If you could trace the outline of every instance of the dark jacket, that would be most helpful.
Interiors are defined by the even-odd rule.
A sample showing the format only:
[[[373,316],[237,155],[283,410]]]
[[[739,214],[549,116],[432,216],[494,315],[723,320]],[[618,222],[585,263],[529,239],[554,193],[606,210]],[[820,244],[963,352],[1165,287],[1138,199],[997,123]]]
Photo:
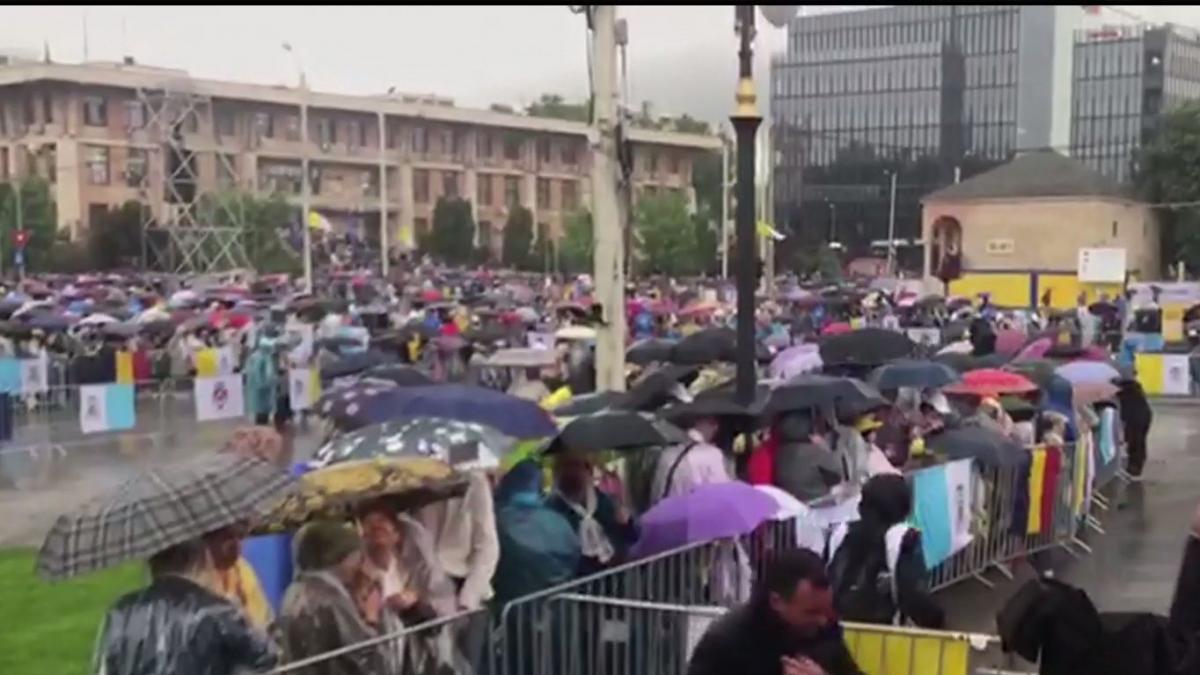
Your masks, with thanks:
[[[638,539],[639,531],[636,521],[632,516],[624,526],[617,521],[617,508],[611,497],[597,488],[596,493],[596,506],[594,517],[603,529],[615,551],[614,557],[605,564],[596,559],[581,556],[578,573],[580,577],[591,575],[604,569],[625,562],[629,549]],[[581,516],[556,494],[550,496],[546,501],[546,506],[563,516],[573,531],[578,532]]]
[[[776,485],[801,501],[807,502],[828,494],[831,487],[841,482],[842,470],[833,452],[810,441],[812,430],[811,424],[804,414],[791,413],[782,417],[777,425],[780,443],[775,455],[774,474]]]
[[[846,646],[840,625],[834,625],[812,638],[803,638],[791,633],[769,608],[758,608],[750,603],[733,609],[710,626],[694,650],[687,671],[688,675],[779,675],[782,671],[781,657],[806,657],[819,664],[828,675],[862,675]]]
[[[945,624],[945,612],[928,591],[928,573],[923,556],[919,531],[910,529],[902,541],[894,575],[898,603],[893,609],[903,618],[922,628],[941,629]],[[886,568],[886,554],[882,531],[875,532],[870,524],[860,520],[850,525],[846,540],[834,555],[830,565],[830,577],[834,580],[835,598],[839,611],[847,620],[871,623],[891,623],[890,617],[855,616],[841,601],[863,569],[871,569],[876,559],[881,568]]]
[[[96,657],[95,670],[106,675],[225,675],[237,672],[267,672],[276,665],[277,655],[266,634],[251,627],[240,609],[221,597],[190,580],[176,576],[164,576],[154,581],[147,588],[125,595],[110,609],[105,617]]]
[[[1152,409],[1146,397],[1144,390],[1138,382],[1130,380],[1121,381],[1117,394],[1117,398],[1120,405],[1120,413],[1122,422],[1127,434],[1132,433],[1144,434],[1149,431],[1153,417]]]

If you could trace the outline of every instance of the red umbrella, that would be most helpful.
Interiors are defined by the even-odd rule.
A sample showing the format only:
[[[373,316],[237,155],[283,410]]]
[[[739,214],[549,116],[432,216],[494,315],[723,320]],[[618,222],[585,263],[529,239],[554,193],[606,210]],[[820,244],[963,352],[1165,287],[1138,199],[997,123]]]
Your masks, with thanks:
[[[1032,392],[1038,389],[1037,385],[1023,375],[994,368],[988,368],[969,371],[963,375],[962,381],[945,387],[943,391],[948,394],[962,394],[975,395],[983,397],[993,397],[1005,394],[1020,394]]]
[[[824,327],[821,331],[821,335],[826,336],[831,336],[840,335],[853,332],[853,328],[849,323],[841,322],[835,322]]]
[[[421,297],[422,301],[427,303],[432,302],[439,302],[442,298],[442,293],[435,289],[429,289],[422,292]]]

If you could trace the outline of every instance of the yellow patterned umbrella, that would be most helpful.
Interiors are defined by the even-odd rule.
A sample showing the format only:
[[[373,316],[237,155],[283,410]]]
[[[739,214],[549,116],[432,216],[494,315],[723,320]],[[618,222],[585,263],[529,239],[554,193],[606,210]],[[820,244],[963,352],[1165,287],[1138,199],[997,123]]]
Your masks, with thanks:
[[[255,529],[256,533],[271,533],[295,530],[312,519],[350,519],[361,504],[386,498],[397,511],[418,508],[427,504],[461,495],[465,492],[467,476],[452,469],[446,462],[426,457],[378,457],[370,459],[344,462],[320,468],[302,476],[296,489],[267,514]]]

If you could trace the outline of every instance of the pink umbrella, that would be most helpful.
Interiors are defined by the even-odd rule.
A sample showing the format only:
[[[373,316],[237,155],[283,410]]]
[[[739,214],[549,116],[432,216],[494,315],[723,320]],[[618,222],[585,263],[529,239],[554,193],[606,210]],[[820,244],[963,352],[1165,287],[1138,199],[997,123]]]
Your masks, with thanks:
[[[962,381],[948,386],[942,390],[947,394],[964,394],[982,396],[998,396],[1004,394],[1019,394],[1032,392],[1038,389],[1037,385],[1023,375],[993,368],[970,371],[964,374]]]
[[[997,335],[995,347],[996,352],[1010,357],[1018,353],[1027,340],[1026,334],[1021,331],[1013,329],[1001,330]]]
[[[1035,340],[1019,352],[1014,359],[1015,362],[1023,361],[1036,360],[1044,358],[1046,354],[1054,345],[1053,339],[1046,337],[1042,337]]]
[[[825,326],[821,331],[821,335],[828,336],[840,335],[853,332],[853,328],[849,323],[841,322],[836,322]]]

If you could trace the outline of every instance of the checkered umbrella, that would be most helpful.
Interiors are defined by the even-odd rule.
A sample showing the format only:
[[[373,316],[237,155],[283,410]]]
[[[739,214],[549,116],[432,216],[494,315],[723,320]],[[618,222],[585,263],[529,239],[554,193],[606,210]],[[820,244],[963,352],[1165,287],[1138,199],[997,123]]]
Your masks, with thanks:
[[[37,571],[45,579],[58,580],[106,568],[129,560],[146,559],[170,547],[249,518],[274,505],[276,497],[290,488],[294,481],[279,469],[261,460],[222,454],[202,457],[173,467],[144,472],[121,485],[115,492],[72,513],[61,515],[47,535],[38,556]]]

